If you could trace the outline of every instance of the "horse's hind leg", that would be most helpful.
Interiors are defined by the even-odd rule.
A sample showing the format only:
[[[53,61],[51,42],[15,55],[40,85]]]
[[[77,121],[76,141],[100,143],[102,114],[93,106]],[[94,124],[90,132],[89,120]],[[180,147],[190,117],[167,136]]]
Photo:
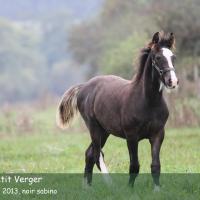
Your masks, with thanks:
[[[87,183],[88,184],[90,185],[92,181],[92,175],[93,169],[95,162],[93,147],[92,143],[91,143],[86,151],[85,156],[85,164],[86,162],[85,167],[84,178],[86,179]]]
[[[102,147],[105,143],[108,136],[106,136],[105,131],[96,121],[91,123],[93,125],[88,126],[88,128],[89,128],[92,141],[92,142],[86,151],[86,157],[85,161],[86,161],[84,177],[85,177],[88,184],[90,185],[92,181],[92,174],[95,162],[100,171],[105,170],[105,163],[103,166],[103,154],[101,153],[101,149]]]
[[[101,150],[100,155],[99,161],[100,163],[100,169],[102,173],[108,173],[108,171],[104,161],[104,154],[102,150]],[[101,148],[102,149],[106,142],[109,135],[109,133],[108,135],[105,131],[104,133],[101,137]]]

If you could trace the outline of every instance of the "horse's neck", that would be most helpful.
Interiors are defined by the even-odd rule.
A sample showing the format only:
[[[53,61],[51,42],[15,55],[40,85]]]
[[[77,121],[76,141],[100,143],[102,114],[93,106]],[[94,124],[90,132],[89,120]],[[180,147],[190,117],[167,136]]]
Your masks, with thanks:
[[[154,104],[161,100],[162,96],[162,91],[159,91],[160,85],[159,77],[158,76],[153,69],[152,62],[152,60],[150,56],[149,56],[145,65],[145,67],[142,79],[143,79],[143,94],[150,104]]]

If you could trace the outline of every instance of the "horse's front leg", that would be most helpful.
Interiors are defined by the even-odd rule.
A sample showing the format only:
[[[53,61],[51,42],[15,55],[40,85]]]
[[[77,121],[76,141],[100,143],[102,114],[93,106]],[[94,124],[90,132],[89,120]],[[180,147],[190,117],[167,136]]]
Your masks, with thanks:
[[[152,160],[151,167],[151,171],[154,184],[154,190],[156,191],[160,189],[160,184],[159,180],[160,176],[160,171],[161,167],[160,162],[160,150],[164,137],[164,129],[159,132],[159,133],[155,135],[151,138],[150,137],[151,150]]]
[[[127,138],[127,144],[129,152],[130,160],[129,175],[130,173],[129,184],[130,186],[134,186],[135,180],[139,172],[139,168],[138,153],[138,140],[135,138]]]

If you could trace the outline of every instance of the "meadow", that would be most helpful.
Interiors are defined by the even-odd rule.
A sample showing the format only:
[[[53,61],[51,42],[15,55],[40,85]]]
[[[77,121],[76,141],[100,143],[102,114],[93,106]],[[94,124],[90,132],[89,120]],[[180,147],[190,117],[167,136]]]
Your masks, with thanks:
[[[62,131],[57,128],[55,122],[55,117],[56,107],[42,107],[41,105],[27,106],[17,106],[12,108],[8,107],[3,108],[0,115],[0,173],[7,173],[13,172],[18,173],[45,173],[49,172],[54,173],[82,173],[84,168],[85,151],[90,143],[90,137],[80,117],[77,117],[69,129]],[[167,127],[165,139],[161,151],[161,164],[163,173],[200,173],[200,128],[171,128]],[[128,173],[129,161],[128,152],[125,140],[110,136],[103,150],[105,155],[105,159],[109,172],[114,173]],[[150,145],[147,140],[142,140],[139,145],[140,173],[149,173],[151,161]],[[95,167],[95,172],[99,171]]]

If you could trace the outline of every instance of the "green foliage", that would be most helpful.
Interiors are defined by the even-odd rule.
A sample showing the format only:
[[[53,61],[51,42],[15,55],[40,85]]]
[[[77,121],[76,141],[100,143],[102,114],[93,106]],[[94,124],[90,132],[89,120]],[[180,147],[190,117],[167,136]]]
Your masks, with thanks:
[[[177,48],[180,54],[184,56],[188,55],[193,56],[200,56],[200,25],[199,21],[200,15],[200,1],[196,0],[190,0],[192,1],[184,0],[180,1],[166,0],[159,1],[159,3],[155,0],[154,1],[156,5],[157,3],[157,11],[158,11],[154,16],[155,19],[158,26],[165,30],[167,30],[175,33],[177,40]],[[164,11],[163,13],[163,9],[164,7]]]
[[[70,23],[70,18],[68,13],[64,12],[60,12],[60,13],[53,14],[49,16],[44,17],[42,20],[43,28],[42,26],[43,37],[41,38],[41,42],[40,44],[42,52],[44,52],[44,55],[47,60],[48,66],[49,67],[51,68],[53,64],[54,64],[61,61],[66,60],[67,56],[67,40],[68,30]]]
[[[105,1],[101,14],[99,15],[97,19],[84,23],[74,27],[70,33],[69,37],[69,41],[70,49],[75,60],[77,60],[79,63],[89,65],[92,73],[94,74],[97,72],[104,73],[106,72],[120,75],[126,77],[130,77],[130,72],[128,73],[127,71],[132,64],[133,56],[135,57],[135,48],[139,48],[138,50],[145,46],[147,36],[150,31],[155,27],[151,20],[151,16],[147,16],[147,7],[144,1],[129,1],[131,0],[119,1],[120,0],[114,1]],[[115,66],[114,67],[114,54],[124,55],[125,57],[120,56],[115,59],[120,63]],[[112,63],[111,66],[107,66],[107,63]],[[145,39],[143,43],[141,39]],[[132,53],[132,58],[129,57]],[[128,59],[126,62],[124,58]],[[132,43],[129,45],[128,43]],[[131,48],[131,44],[133,45]]]
[[[179,58],[177,62],[180,71],[186,69],[188,73],[193,73],[195,65],[199,68],[200,46],[199,36],[200,32],[199,22],[200,14],[200,2],[197,0],[188,1],[188,0],[181,1],[165,0],[159,1],[155,0],[147,1],[142,0],[138,1],[126,0],[122,1],[118,0],[112,0],[108,1],[105,1],[100,15],[95,20],[76,26],[71,32],[69,40],[72,54],[81,64],[85,64],[90,66],[92,73],[98,72],[103,73],[111,73],[130,78],[130,72],[131,60],[130,55],[134,48],[134,44],[140,44],[144,46],[146,41],[145,39],[142,44],[142,39],[144,36],[150,40],[154,32],[164,29],[165,31],[174,32],[177,40],[176,50]],[[135,37],[132,42],[133,46],[132,48],[128,45],[125,44],[134,34],[141,35],[141,37]],[[187,61],[181,62],[184,57]]]
[[[7,100],[14,101],[23,97],[35,96],[36,93],[42,78],[44,76],[45,70],[42,66],[44,65],[44,60],[39,51],[38,44],[40,39],[38,35],[29,31],[28,29],[24,29],[16,24],[13,24],[9,21],[4,20],[0,20],[0,41],[1,45],[0,50],[0,64],[1,68],[0,79],[0,86],[2,89],[1,91],[0,102]],[[45,85],[40,86],[41,90]]]
[[[132,72],[133,68],[132,63],[134,63],[134,68],[136,65],[139,52],[139,49],[142,49],[144,45],[144,41],[146,41],[147,40],[145,35],[140,35],[136,33],[134,33],[134,34],[126,39],[127,40],[122,41],[116,46],[104,52],[102,62],[100,62],[103,67],[102,71],[106,74],[115,74],[129,79],[133,76]]]
[[[71,67],[70,57],[67,53],[67,35],[70,22],[70,18],[66,12],[61,12],[54,14],[50,13],[48,16],[44,16],[38,21],[22,22],[24,21],[15,21],[0,19],[0,44],[1,42],[0,51],[0,86],[1,88],[0,103],[3,103],[7,101],[12,102],[23,100],[35,99],[47,93],[60,94],[68,87],[79,79],[81,82],[83,75],[83,70],[78,69],[74,62]],[[64,66],[62,69],[58,67],[61,62]],[[56,76],[58,70],[62,76]],[[73,65],[75,69],[70,69]]]

